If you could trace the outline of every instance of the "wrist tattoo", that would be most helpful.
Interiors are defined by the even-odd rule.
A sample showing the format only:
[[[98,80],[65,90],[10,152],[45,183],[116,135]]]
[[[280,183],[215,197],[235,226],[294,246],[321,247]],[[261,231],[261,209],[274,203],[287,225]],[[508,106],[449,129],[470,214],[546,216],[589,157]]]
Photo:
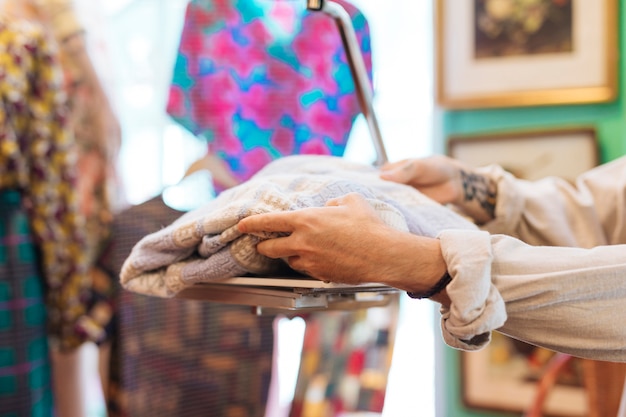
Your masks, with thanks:
[[[497,195],[497,187],[494,181],[482,175],[481,175],[463,170],[460,171],[464,193],[464,200],[467,202],[476,201],[491,219],[495,218],[495,210]]]

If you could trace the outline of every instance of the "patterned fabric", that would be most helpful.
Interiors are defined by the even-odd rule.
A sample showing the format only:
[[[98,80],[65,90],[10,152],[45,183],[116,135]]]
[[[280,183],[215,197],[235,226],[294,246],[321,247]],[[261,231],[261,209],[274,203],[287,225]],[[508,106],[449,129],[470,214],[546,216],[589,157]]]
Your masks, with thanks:
[[[410,186],[380,179],[378,170],[372,166],[353,162],[338,157],[315,155],[299,155],[282,158],[271,163],[246,182],[223,192],[208,204],[184,215],[168,226],[146,236],[133,248],[123,266],[120,275],[121,282],[125,289],[148,295],[170,297],[198,282],[207,282],[248,274],[279,275],[286,264],[281,260],[272,260],[257,253],[255,248],[260,238],[239,232],[236,226],[240,219],[257,213],[295,210],[307,207],[322,207],[330,199],[340,197],[352,192],[358,193],[367,199],[381,219],[391,227],[418,235],[435,237],[441,230],[452,228],[461,229],[477,229],[472,223],[446,207],[435,202]]]
[[[383,409],[397,326],[399,303],[397,295],[387,306],[351,311],[332,311],[311,313],[305,316],[306,325],[301,358],[301,364],[289,417],[319,417],[349,415],[379,416]]]
[[[0,416],[52,416],[53,404],[46,326],[46,313],[44,305],[44,282],[39,266],[39,255],[30,230],[28,217],[22,205],[22,197],[18,191],[5,190],[0,193]]]
[[[263,417],[270,383],[273,343],[272,316],[254,316],[249,308],[188,300],[147,297],[126,291],[121,291],[117,300],[114,334],[112,358],[108,391],[108,413],[109,417],[178,416],[222,416]],[[121,266],[133,246],[145,235],[156,231],[178,218],[182,213],[168,207],[159,196],[144,203],[132,207],[115,216],[111,239],[98,265],[117,280]]]
[[[166,111],[179,123],[194,134],[209,141],[209,151],[225,161],[233,175],[240,181],[245,181],[270,161],[285,155],[306,154],[343,155],[353,122],[360,111],[350,70],[336,24],[332,18],[321,13],[306,11],[304,2],[253,0],[235,2],[230,0],[192,0],[188,6]],[[369,29],[366,19],[354,6],[342,0],[337,0],[351,15],[367,68],[371,75],[371,61]],[[216,192],[225,188],[216,182]]]
[[[108,235],[112,216],[109,198],[109,187],[114,185],[114,157],[120,141],[119,125],[113,115],[107,101],[92,74],[86,74],[81,55],[86,53],[84,42],[81,35],[77,36],[60,43],[60,57],[65,77],[65,83],[70,111],[68,119],[78,148],[76,165],[78,170],[77,185],[79,193],[79,207],[86,220],[86,229],[88,238],[90,261],[94,261]]]
[[[67,126],[67,109],[62,87],[62,75],[56,56],[57,50],[39,25],[14,19],[0,18],[0,44],[3,49],[1,66],[5,76],[0,79],[0,189],[20,189],[25,195],[34,241],[41,252],[41,260],[47,288],[47,310],[52,341],[62,349],[75,347],[86,338],[83,329],[86,324],[94,322],[85,314],[89,298],[89,284],[84,246],[86,240],[83,233],[84,223],[78,211],[74,169],[73,137]]]
[[[82,31],[82,26],[74,12],[75,0],[3,0],[1,6],[9,15],[25,19],[31,19],[42,23],[54,31],[55,38],[60,42]]]
[[[114,161],[121,142],[121,133],[119,124],[115,116],[93,65],[87,49],[85,31],[76,14],[73,0],[20,0],[28,10],[25,14],[44,25],[59,46],[58,55],[64,77],[64,88],[67,94],[68,104],[67,124],[73,135],[76,146],[76,166],[77,170],[76,187],[78,191],[79,209],[85,220],[86,244],[84,251],[88,258],[89,266],[94,264],[108,236],[112,216],[111,199],[118,202],[120,191]],[[97,316],[98,322],[84,325],[84,330],[90,332],[93,340],[101,340],[105,338],[102,328],[110,320],[113,313],[109,296],[112,292],[111,283],[98,279],[97,272],[92,269],[90,273],[92,281],[96,283],[92,318]]]

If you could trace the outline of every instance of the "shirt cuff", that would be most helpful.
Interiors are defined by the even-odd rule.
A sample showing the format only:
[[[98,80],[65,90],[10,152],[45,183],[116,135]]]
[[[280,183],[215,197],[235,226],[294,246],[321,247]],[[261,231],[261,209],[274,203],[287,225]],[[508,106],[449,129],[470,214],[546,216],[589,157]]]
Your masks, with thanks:
[[[504,302],[499,292],[491,281],[491,265],[493,257],[491,246],[490,234],[483,231],[453,230],[446,230],[439,234],[443,256],[453,279],[446,289],[450,300],[450,306],[441,308],[441,325],[444,341],[453,348],[465,350],[478,350],[489,344],[491,337],[491,332],[499,328],[505,323],[507,316]]]

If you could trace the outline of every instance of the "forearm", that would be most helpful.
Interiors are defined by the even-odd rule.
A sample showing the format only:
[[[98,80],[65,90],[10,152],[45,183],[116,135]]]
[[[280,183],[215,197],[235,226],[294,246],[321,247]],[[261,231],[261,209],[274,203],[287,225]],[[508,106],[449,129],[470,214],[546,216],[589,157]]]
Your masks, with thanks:
[[[454,279],[446,289],[452,304],[442,307],[442,328],[445,341],[453,347],[464,349],[478,349],[488,342],[490,331],[497,330],[530,343],[555,350],[600,360],[626,361],[626,329],[623,325],[623,319],[626,315],[626,288],[623,278],[626,274],[626,249],[622,246],[610,246],[587,249],[529,246],[516,239],[501,235],[490,235],[484,232],[448,231],[440,235],[443,256]]]
[[[427,297],[445,306],[449,306],[450,302],[445,286],[447,271],[447,266],[443,257],[439,240],[435,238],[428,238],[404,233],[402,238],[392,239],[391,243],[394,247],[398,261],[388,262],[389,266],[393,265],[392,273],[385,277],[382,283],[405,291],[413,298],[427,298],[418,295],[435,292],[434,295]]]
[[[497,199],[497,184],[495,180],[487,175],[464,168],[460,168],[459,172],[461,187],[461,192],[458,200],[456,204],[462,212],[471,218],[478,224],[483,224],[492,221],[495,217],[495,211]]]

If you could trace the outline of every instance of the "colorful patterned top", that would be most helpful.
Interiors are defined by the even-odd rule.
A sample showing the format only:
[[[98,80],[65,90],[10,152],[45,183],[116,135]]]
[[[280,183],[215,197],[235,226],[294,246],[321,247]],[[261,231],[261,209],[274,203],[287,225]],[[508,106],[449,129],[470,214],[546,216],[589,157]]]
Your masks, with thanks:
[[[167,107],[168,113],[185,128],[209,142],[209,151],[225,161],[234,176],[240,181],[245,181],[270,161],[285,155],[300,154],[318,154],[342,156],[354,121],[360,110],[349,66],[338,29],[333,19],[323,13],[306,11],[304,2],[256,0],[234,2],[230,0],[191,0],[187,9]],[[352,5],[342,0],[337,0],[350,14],[370,77],[371,73],[371,58],[369,28],[365,17]],[[224,188],[216,184],[217,192]]]
[[[62,73],[57,61],[55,48],[39,25],[19,20],[0,17],[0,43],[3,49],[0,64],[0,188],[20,190],[28,203],[27,207],[34,238],[41,251],[41,259],[47,286],[48,319],[53,342],[63,349],[75,347],[83,341],[84,334],[79,325],[92,322],[85,315],[89,286],[83,249],[85,238],[82,232],[84,222],[78,213],[74,166],[76,157],[72,154],[73,137],[67,126],[66,97],[62,89]]]
[[[70,125],[79,148],[78,159],[80,202],[81,210],[86,217],[89,224],[90,240],[96,240],[96,246],[101,246],[104,239],[108,237],[108,228],[112,218],[109,196],[115,197],[119,190],[107,188],[118,187],[115,170],[115,162],[121,143],[121,132],[119,123],[110,103],[101,81],[92,62],[90,51],[87,44],[87,33],[75,13],[73,0],[30,0],[35,6],[35,12],[40,22],[47,26],[59,45],[59,58],[63,69],[70,110]]]
[[[121,143],[121,128],[91,59],[87,43],[87,33],[78,18],[74,0],[26,0],[31,5],[33,18],[42,23],[56,40],[59,47],[59,59],[64,75],[64,85],[68,100],[68,125],[72,132],[77,149],[76,162],[77,171],[76,186],[78,193],[79,209],[85,220],[86,243],[83,250],[86,254],[90,267],[94,265],[110,236],[110,229],[113,218],[113,205],[121,201],[121,186],[116,170],[115,162]],[[104,332],[113,316],[113,299],[116,288],[114,282],[99,279],[98,271],[91,267],[93,302],[89,314],[97,321],[83,326],[83,330],[90,333],[89,338],[98,341],[103,341],[110,336]]]

